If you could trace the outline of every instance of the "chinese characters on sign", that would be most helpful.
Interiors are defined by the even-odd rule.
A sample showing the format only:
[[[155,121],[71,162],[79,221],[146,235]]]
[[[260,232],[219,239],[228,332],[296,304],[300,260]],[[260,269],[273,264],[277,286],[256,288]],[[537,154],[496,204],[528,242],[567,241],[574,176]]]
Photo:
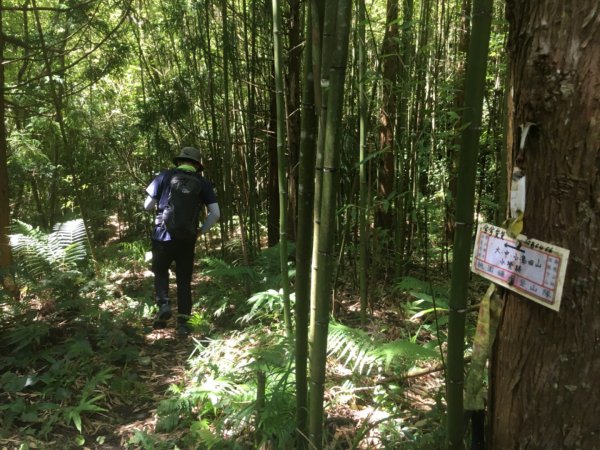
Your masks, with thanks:
[[[519,235],[518,239],[511,238],[504,229],[488,224],[480,224],[477,231],[472,264],[472,271],[498,284],[514,291],[538,303],[557,311],[559,310],[566,268],[569,254],[569,250]]]

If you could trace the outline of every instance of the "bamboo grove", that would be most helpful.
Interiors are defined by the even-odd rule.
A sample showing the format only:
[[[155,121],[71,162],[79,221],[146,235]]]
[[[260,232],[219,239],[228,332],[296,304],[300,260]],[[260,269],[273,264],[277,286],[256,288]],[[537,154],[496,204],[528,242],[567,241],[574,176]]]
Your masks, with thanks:
[[[340,306],[331,298],[340,272],[348,273],[360,292],[360,320],[365,324],[384,289],[400,276],[416,271],[426,279],[434,272],[449,275],[454,235],[469,216],[501,224],[506,206],[506,183],[504,145],[505,26],[501,1],[492,6],[488,61],[473,83],[480,83],[482,119],[471,144],[481,148],[471,163],[472,199],[462,196],[457,176],[465,102],[472,90],[466,66],[468,44],[488,38],[471,34],[472,3],[468,0],[378,0],[368,1],[190,0],[160,1],[129,0],[48,2],[44,0],[2,1],[0,60],[3,101],[0,110],[7,129],[0,142],[0,169],[9,168],[1,190],[3,215],[47,229],[64,219],[82,217],[91,250],[106,243],[115,224],[120,238],[147,234],[150,218],[141,211],[143,188],[159,168],[167,166],[176,149],[189,144],[200,148],[206,160],[206,173],[215,184],[222,210],[219,233],[223,256],[240,247],[236,262],[249,266],[265,247],[280,244],[286,328],[295,345],[298,445],[321,446],[328,321]],[[463,335],[453,349],[462,362]],[[462,422],[459,404],[453,418]],[[288,297],[296,294],[293,311]]]

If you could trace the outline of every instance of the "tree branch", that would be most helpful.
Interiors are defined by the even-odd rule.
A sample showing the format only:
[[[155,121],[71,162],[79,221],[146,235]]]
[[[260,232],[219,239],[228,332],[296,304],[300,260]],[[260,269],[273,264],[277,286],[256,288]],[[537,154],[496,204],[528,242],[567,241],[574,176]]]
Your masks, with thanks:
[[[26,6],[6,6],[2,7],[2,10],[8,12],[20,12],[43,11],[48,11],[64,13],[73,11],[87,7],[88,5],[96,2],[98,0],[89,0],[89,1],[78,4],[72,7],[60,7],[38,6],[34,7],[25,5]]]
[[[0,36],[2,40],[6,43],[14,45],[20,47],[28,49],[32,48],[26,42],[16,37],[7,35],[8,34],[2,33]]]

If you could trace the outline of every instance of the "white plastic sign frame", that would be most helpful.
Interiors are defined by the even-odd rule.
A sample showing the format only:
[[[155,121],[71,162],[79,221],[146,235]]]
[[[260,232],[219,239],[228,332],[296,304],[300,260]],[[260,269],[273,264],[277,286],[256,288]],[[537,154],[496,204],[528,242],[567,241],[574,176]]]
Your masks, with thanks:
[[[557,246],[520,235],[515,239],[509,236],[505,229],[484,223],[478,226],[473,254],[471,270],[489,280],[513,291],[537,303],[556,311],[559,311],[569,254],[569,250]]]

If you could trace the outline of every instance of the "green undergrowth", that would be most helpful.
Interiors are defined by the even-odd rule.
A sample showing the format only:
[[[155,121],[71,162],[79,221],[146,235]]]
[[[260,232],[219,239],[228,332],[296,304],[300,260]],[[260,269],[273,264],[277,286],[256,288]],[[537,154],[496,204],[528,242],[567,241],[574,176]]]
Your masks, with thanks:
[[[295,378],[292,342],[285,334],[277,248],[266,249],[247,267],[238,261],[206,256],[200,262],[194,283],[195,303],[191,323],[195,332],[188,342],[165,341],[149,348],[152,288],[146,257],[148,243],[140,242],[116,243],[99,250],[97,268],[90,265],[81,222],[55,229],[52,237],[21,223],[15,231],[16,280],[21,289],[18,300],[2,293],[0,323],[4,337],[0,344],[0,411],[3,417],[0,442],[45,448],[43,442],[60,442],[63,447],[111,448],[158,449],[216,449],[295,448]],[[341,281],[346,300],[342,314],[330,323],[326,394],[326,448],[434,448],[443,441],[443,403],[440,375],[430,375],[419,390],[406,376],[417,368],[438,365],[444,344],[448,288],[407,277],[396,282],[365,328],[357,326],[356,294]],[[125,425],[131,411],[146,403],[152,426],[131,425],[117,437],[114,427],[116,414]],[[142,367],[153,367],[152,351],[172,362],[144,379]],[[167,386],[153,385],[148,379],[161,375],[170,380]],[[174,378],[171,371],[180,365],[183,370]],[[188,349],[180,359],[173,350]]]
[[[138,327],[125,317],[114,314],[114,308],[128,300],[115,298],[110,283],[95,276],[87,255],[82,221],[72,221],[56,226],[52,233],[47,234],[22,223],[16,223],[11,239],[16,265],[13,275],[20,289],[17,297],[4,292],[0,298],[0,323],[3,338],[0,342],[0,411],[2,415],[0,438],[14,443],[16,438],[24,445],[40,440],[52,440],[58,433],[69,436],[68,442],[74,445],[83,445],[89,432],[91,421],[109,412],[109,401],[135,393],[141,396],[148,395],[143,384],[137,382],[130,369],[131,364],[140,359],[141,338]]]
[[[282,293],[276,289],[277,251],[272,251],[250,268],[210,258],[203,261],[203,274],[210,277],[199,290],[204,293],[198,306],[213,323],[213,333],[209,339],[198,341],[188,363],[185,379],[170,387],[170,397],[159,405],[156,432],[139,433],[136,443],[143,441],[148,445],[166,445],[168,433],[179,435],[172,444],[185,448],[282,448],[294,448],[295,431],[295,383],[292,344],[285,336],[282,320]],[[407,396],[404,376],[418,365],[439,363],[439,347],[443,344],[447,295],[445,287],[422,282],[415,278],[406,278],[394,288],[393,293],[404,298],[399,313],[400,321],[381,321],[374,319],[366,330],[333,320],[330,325],[329,344],[328,383],[326,387],[327,433],[327,448],[395,448],[401,443],[405,448],[427,448],[443,442],[443,405],[439,379],[429,387],[427,402],[422,411],[413,411]],[[255,293],[245,296],[248,283]],[[421,447],[420,441],[430,446]],[[435,334],[439,330],[440,340]]]

